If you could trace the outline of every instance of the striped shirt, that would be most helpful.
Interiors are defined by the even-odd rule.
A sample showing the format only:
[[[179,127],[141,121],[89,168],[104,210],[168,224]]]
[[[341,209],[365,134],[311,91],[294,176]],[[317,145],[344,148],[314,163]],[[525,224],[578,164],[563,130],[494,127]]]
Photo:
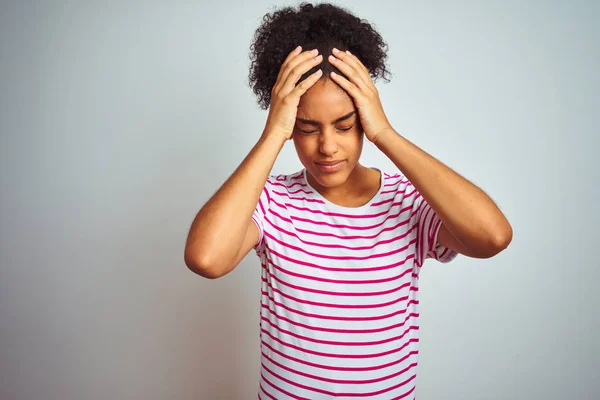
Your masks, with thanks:
[[[352,209],[331,203],[310,186],[304,170],[291,175],[271,175],[265,185],[252,218],[260,230],[260,238],[254,249],[261,262],[260,338],[261,362],[258,399],[414,399],[419,343],[419,320],[418,279],[421,266],[428,257],[445,263],[455,259],[457,253],[436,243],[441,220],[404,175],[382,173],[379,191],[367,204]]]

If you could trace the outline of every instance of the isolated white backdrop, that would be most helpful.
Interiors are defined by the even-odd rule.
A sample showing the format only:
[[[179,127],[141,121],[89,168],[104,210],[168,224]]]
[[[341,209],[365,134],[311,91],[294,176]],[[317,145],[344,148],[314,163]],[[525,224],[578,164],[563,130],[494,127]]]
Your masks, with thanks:
[[[255,399],[259,364],[259,263],[252,252],[232,273],[218,280],[206,280],[187,270],[182,257],[187,230],[197,211],[242,160],[261,134],[267,113],[259,109],[247,83],[249,44],[263,14],[285,4],[268,1],[171,2],[106,2],[97,0],[71,4],[47,1],[2,2],[0,6],[0,207],[0,398],[7,400],[44,399]],[[529,5],[519,1],[458,2],[356,1],[337,2],[374,24],[388,44],[392,82],[378,84],[386,113],[398,131],[486,191],[495,200],[513,225],[514,238],[509,248],[491,260],[460,258],[446,266],[428,260],[421,276],[421,347],[417,394],[418,399],[591,399],[600,397],[599,368],[598,256],[599,164],[597,159],[600,101],[598,3],[547,1]],[[301,168],[292,145],[287,144],[272,171],[289,174]],[[393,171],[393,165],[373,145],[365,145],[363,163]]]

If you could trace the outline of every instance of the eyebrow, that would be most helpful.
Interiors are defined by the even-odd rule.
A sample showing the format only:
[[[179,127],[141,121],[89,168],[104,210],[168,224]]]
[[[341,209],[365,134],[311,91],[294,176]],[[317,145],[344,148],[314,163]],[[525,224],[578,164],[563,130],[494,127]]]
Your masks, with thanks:
[[[331,124],[335,124],[342,121],[347,119],[354,115],[357,111],[353,111],[349,113],[338,118],[331,122]],[[305,124],[313,125],[317,125],[321,124],[318,121],[306,119],[299,118],[295,118],[298,119],[296,120]]]

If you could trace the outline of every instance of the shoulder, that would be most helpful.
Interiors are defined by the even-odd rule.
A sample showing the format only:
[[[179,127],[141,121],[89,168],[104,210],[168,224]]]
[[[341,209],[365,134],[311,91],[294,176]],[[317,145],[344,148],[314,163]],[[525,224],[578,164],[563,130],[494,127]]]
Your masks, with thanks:
[[[265,188],[271,192],[276,191],[282,191],[289,192],[307,185],[304,183],[304,171],[303,170],[290,174],[270,174],[266,182]]]
[[[383,183],[382,194],[394,195],[396,201],[401,200],[403,205],[406,205],[418,202],[418,201],[421,196],[410,180],[400,172],[386,172],[382,171],[383,177]]]

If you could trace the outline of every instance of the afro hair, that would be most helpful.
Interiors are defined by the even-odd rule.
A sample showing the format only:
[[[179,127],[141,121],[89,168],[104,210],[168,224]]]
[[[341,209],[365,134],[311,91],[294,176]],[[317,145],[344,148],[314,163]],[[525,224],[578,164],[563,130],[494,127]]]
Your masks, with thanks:
[[[256,30],[253,42],[250,47],[250,61],[249,85],[257,97],[259,105],[263,110],[270,107],[272,89],[276,82],[281,66],[291,51],[300,45],[304,51],[316,48],[324,57],[324,61],[307,72],[299,79],[298,84],[318,69],[323,69],[322,79],[326,79],[331,71],[344,75],[326,60],[334,46],[343,51],[348,50],[359,58],[368,70],[373,80],[381,78],[389,82],[388,76],[390,72],[386,69],[387,45],[370,23],[355,16],[346,9],[327,3],[322,3],[314,6],[309,3],[301,3],[297,8],[285,7],[264,15],[262,23]]]

